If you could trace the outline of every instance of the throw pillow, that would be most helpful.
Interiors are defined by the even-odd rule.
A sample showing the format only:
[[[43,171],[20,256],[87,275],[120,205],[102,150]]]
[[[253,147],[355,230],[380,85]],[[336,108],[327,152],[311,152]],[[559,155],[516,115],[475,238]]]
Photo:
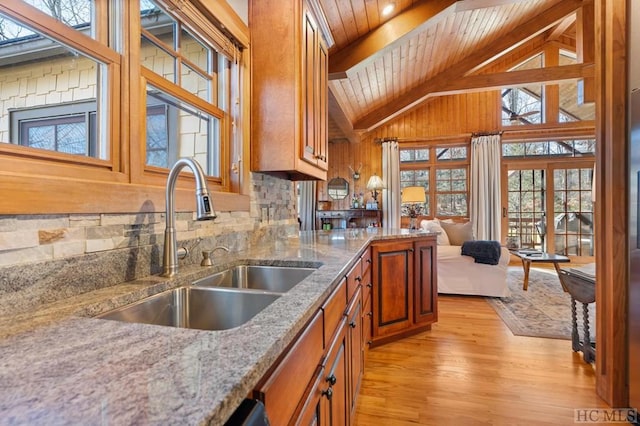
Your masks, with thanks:
[[[428,232],[432,232],[437,233],[437,245],[450,245],[449,239],[447,234],[445,230],[440,226],[439,220],[436,219],[432,220],[421,220],[421,228]]]
[[[442,221],[440,223],[441,226],[446,232],[451,245],[460,246],[466,241],[473,240],[472,227],[472,222],[467,222],[462,224],[458,223],[446,223]]]

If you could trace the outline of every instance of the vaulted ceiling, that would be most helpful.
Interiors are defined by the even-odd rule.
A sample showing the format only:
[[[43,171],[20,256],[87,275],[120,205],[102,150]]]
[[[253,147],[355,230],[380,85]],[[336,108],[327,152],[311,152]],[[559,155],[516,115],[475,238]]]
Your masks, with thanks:
[[[323,12],[334,43],[330,48],[330,138],[339,131],[348,137],[375,128],[433,96],[472,90],[484,90],[513,85],[577,78],[594,74],[591,64],[574,64],[572,68],[536,70],[521,70],[509,73],[507,66],[530,57],[535,48],[541,52],[548,43],[558,43],[567,50],[576,52],[576,12],[583,6],[581,0],[315,0]],[[387,3],[395,3],[395,10],[384,18],[380,12]],[[497,65],[501,60],[503,69]]]

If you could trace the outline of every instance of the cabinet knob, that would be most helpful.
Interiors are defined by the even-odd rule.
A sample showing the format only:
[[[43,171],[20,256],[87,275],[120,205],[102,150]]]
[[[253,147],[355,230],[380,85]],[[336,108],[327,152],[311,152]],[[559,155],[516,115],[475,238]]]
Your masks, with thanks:
[[[333,374],[332,374],[326,378],[326,381],[332,386],[336,384],[337,380],[336,376]]]
[[[329,400],[331,400],[333,395],[333,391],[330,387],[326,390],[323,390],[322,392],[322,396],[324,396]]]
[[[372,288],[372,283],[369,283],[365,285],[367,286],[365,287]]]
[[[367,346],[368,344],[369,346],[373,343],[372,340],[368,340],[367,342]]]
[[[410,252],[414,252],[414,250],[415,249],[411,248],[407,250]]]
[[[356,328],[357,325],[355,321],[356,320],[352,321],[349,324],[350,327],[352,328]]]
[[[362,280],[362,277],[361,276],[357,276],[356,278],[355,276],[355,280],[359,282],[363,281]]]
[[[366,263],[370,263],[369,264],[372,262],[370,258],[368,258],[367,260],[366,258]]]
[[[370,317],[374,316],[373,315],[373,313],[374,312],[371,311],[367,312],[367,315]]]

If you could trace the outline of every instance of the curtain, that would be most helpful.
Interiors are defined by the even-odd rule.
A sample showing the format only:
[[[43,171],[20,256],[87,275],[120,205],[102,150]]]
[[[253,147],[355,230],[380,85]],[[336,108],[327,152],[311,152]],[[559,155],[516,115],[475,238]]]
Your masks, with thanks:
[[[474,235],[477,240],[492,240],[501,241],[501,190],[500,185],[501,139],[500,135],[473,137],[471,141],[471,213],[470,217]]]
[[[400,170],[398,142],[384,142],[382,145],[382,177],[385,187],[382,191],[382,203],[383,225],[385,229],[398,229],[401,227],[400,222]]]
[[[305,231],[315,229],[316,196],[316,181],[300,181],[299,185],[300,207],[299,212],[301,223],[301,230]]]

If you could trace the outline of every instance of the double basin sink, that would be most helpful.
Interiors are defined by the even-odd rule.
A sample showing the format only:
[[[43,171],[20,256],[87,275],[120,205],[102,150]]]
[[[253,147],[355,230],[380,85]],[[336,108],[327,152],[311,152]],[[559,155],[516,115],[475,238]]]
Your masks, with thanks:
[[[316,270],[311,268],[280,266],[238,265],[195,281],[190,285],[168,290],[98,316],[98,318],[128,322],[207,330],[225,330],[244,324]]]

